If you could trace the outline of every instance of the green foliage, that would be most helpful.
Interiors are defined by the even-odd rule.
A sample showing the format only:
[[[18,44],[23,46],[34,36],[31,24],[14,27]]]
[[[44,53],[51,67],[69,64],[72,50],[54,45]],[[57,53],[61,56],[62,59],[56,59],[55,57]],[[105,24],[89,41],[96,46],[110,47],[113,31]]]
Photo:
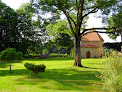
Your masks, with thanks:
[[[71,35],[72,35],[70,30],[68,26],[68,22],[64,20],[58,20],[58,22],[54,24],[51,23],[46,27],[46,31],[49,33],[47,34],[51,36],[51,40],[59,47],[63,47],[61,46],[65,47],[68,47],[72,45],[73,43],[72,38],[71,40]]]
[[[58,20],[57,23],[53,24],[51,23],[46,27],[46,31],[47,31],[49,35],[53,36],[52,39],[55,39],[56,37],[60,37],[60,34],[65,33],[63,34],[68,34],[70,37],[72,35],[70,29],[68,27],[68,22],[65,20]]]
[[[27,69],[33,72],[34,74],[34,75],[40,72],[44,72],[46,67],[46,66],[42,64],[38,65],[37,65],[30,63],[25,63],[24,65],[26,69]]]
[[[46,49],[45,49],[42,51],[43,55],[48,54],[48,50]]]
[[[117,26],[121,26],[116,29],[117,31],[113,34],[109,34],[109,37],[112,39],[116,39],[118,37],[116,36],[121,36],[122,32],[122,25],[121,27],[122,21],[122,11],[118,13],[113,15],[113,16],[109,18],[108,24],[108,28],[111,28]],[[112,29],[113,30],[107,30],[110,31],[116,31]]]
[[[73,44],[73,40],[70,38],[72,37],[67,34],[61,33],[63,34],[59,34],[60,36],[61,37],[57,37],[55,40],[56,45],[63,47],[69,47]]]
[[[17,8],[17,11],[14,10],[2,2],[0,0],[0,28],[1,26],[0,31],[0,51],[1,51],[10,47],[12,48],[16,48],[17,51],[19,51],[23,52],[23,54],[27,53],[27,50],[29,46],[30,46],[32,41],[35,41],[35,36],[34,38],[35,32],[33,30],[32,15],[33,17],[32,12],[27,11],[27,7],[30,7],[30,4],[26,4],[22,5],[18,10]],[[36,39],[37,41],[37,36]]]
[[[33,57],[35,53],[40,53],[41,49],[42,49],[41,44],[41,42],[32,42],[32,43],[29,47],[27,51],[28,51],[28,54],[33,53]]]
[[[45,49],[49,49],[48,50],[50,54],[50,49],[53,48],[54,44],[50,39],[49,41],[43,44],[43,48]]]
[[[23,60],[23,53],[21,52],[17,52],[17,59],[19,60]]]
[[[73,57],[74,57],[74,48],[72,48],[72,50],[70,52],[70,56]]]
[[[13,48],[7,48],[7,49],[2,51],[1,54],[1,55],[0,59],[3,60],[11,62],[14,62],[16,60],[22,60],[23,58],[23,53],[21,52],[15,52],[17,51]]]
[[[110,53],[106,51],[105,50],[103,56],[106,60],[104,68],[106,70],[102,71],[101,72],[101,76],[100,77],[104,83],[103,85],[103,89],[106,91],[113,92],[121,92],[121,85],[122,81],[121,78],[122,70],[121,72],[122,68],[122,62],[121,58],[117,52],[116,51],[112,51],[111,49]]]
[[[51,53],[50,56],[53,57],[68,57],[68,54],[61,54]]]

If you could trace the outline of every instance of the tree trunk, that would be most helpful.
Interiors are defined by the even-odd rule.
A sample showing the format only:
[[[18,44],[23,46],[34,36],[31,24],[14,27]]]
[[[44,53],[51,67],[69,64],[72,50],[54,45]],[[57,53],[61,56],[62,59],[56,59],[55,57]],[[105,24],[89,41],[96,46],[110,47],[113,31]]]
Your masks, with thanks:
[[[10,73],[12,73],[11,70],[11,62],[10,65]]]
[[[81,39],[74,38],[74,65],[72,66],[83,67],[81,63],[81,54],[80,43]]]

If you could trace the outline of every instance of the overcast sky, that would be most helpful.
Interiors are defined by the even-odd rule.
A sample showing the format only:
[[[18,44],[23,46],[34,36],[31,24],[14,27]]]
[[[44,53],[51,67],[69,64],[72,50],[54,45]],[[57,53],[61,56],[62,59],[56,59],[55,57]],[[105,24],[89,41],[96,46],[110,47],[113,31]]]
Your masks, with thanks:
[[[95,18],[93,14],[91,16],[90,14],[88,21],[87,22],[87,26],[88,24],[87,28],[91,28],[95,27],[93,28],[98,27],[102,27],[106,25],[102,25],[101,21],[103,20],[100,18]],[[1,1],[7,4],[7,5],[16,10],[16,8],[17,10],[19,6],[23,3],[29,2],[31,0],[3,0]],[[111,39],[105,34],[100,34],[104,40],[104,42],[121,42],[121,37],[119,36],[116,40],[116,41]]]

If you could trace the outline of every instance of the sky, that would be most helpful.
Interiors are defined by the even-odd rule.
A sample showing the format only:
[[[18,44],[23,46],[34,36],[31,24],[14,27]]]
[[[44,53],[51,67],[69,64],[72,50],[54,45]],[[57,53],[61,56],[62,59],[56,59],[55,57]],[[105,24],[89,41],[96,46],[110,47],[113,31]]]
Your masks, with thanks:
[[[98,18],[94,17],[94,14],[91,14],[89,17],[89,18],[87,22],[87,26],[88,24],[87,28],[91,28],[95,27],[93,28],[98,27],[104,27],[106,26],[101,23],[102,19],[100,18]],[[0,0],[12,8],[16,10],[17,9],[18,9],[21,4],[31,1],[29,0]],[[108,37],[107,34],[102,33],[101,35],[100,33],[101,36],[104,40],[104,42],[121,42],[121,37],[120,36],[116,38],[118,39],[114,40],[113,40]]]

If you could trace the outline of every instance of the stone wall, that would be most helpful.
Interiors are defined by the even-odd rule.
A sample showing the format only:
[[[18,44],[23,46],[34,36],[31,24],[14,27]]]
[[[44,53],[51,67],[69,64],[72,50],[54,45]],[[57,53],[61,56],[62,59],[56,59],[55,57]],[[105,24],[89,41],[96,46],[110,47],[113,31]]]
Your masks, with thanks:
[[[90,44],[99,46],[101,48],[97,48],[83,47],[81,49],[81,58],[86,58],[86,54],[88,50],[90,53],[90,58],[94,58],[98,57],[96,58],[101,57],[103,50],[103,41],[97,42],[99,41],[84,41],[83,40],[82,45],[85,44]]]

